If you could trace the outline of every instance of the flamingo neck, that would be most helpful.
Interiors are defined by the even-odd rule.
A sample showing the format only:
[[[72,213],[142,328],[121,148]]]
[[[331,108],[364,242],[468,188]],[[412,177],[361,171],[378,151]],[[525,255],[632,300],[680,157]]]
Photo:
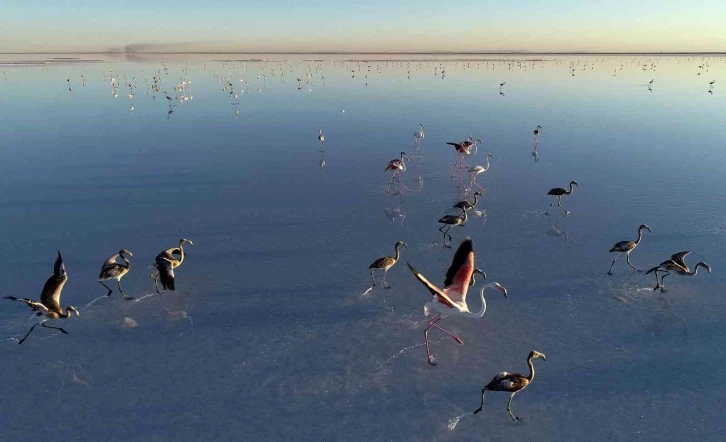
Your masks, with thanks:
[[[70,312],[71,312],[70,308],[66,308],[63,312],[59,313],[58,312],[58,317],[61,318],[68,318],[71,316]]]
[[[639,229],[638,232],[638,236],[635,242],[636,245],[638,245],[642,238],[642,229]]]
[[[180,253],[180,257],[178,265],[181,265],[184,259],[185,255],[183,250],[183,246],[184,242],[182,241],[180,241],[179,245]]]
[[[464,210],[464,211],[462,219],[462,224],[467,222],[467,215],[468,217],[467,212],[467,210]]]
[[[700,262],[695,265],[693,272],[687,272],[686,274],[690,276],[695,276],[697,275],[698,269],[699,267],[704,266],[704,262]]]
[[[483,170],[484,171],[488,171],[488,170],[490,166],[490,159],[488,155],[486,161],[486,165]]]
[[[128,269],[130,269],[131,264],[127,257],[123,254],[120,254],[120,256],[125,263],[126,265],[124,266]]]
[[[571,182],[569,186],[569,191],[568,191],[565,193],[569,195],[572,194],[573,190],[573,185]]]
[[[480,311],[475,313],[470,313],[470,317],[477,319],[483,317],[486,311],[487,305],[484,297],[484,293],[487,287],[489,286],[485,286],[481,289],[480,294],[481,299],[482,303],[482,306]]]
[[[532,357],[529,357],[527,360],[528,365],[530,370],[530,373],[528,377],[526,378],[529,380],[530,384],[534,378],[535,374],[535,371],[532,359]]]
[[[400,245],[396,244],[395,249],[395,255],[394,260],[397,262],[400,256],[399,246]]]
[[[474,195],[474,200],[472,204],[472,207],[476,206],[478,198],[479,195],[477,194]]]

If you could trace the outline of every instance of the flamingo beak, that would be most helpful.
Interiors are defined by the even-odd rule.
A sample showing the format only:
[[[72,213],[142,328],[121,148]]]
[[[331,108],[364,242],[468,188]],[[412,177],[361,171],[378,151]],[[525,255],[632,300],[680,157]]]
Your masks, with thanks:
[[[495,287],[505,296],[503,297],[508,297],[508,293],[507,289],[498,283],[495,283]]]
[[[545,361],[546,361],[546,356],[543,354],[541,354],[542,359]]]

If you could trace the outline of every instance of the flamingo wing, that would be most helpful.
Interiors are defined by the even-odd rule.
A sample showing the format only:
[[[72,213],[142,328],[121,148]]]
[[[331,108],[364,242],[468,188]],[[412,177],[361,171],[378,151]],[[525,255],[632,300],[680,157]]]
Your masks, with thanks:
[[[60,298],[63,287],[68,277],[62,259],[60,252],[59,253],[54,265],[54,274],[46,281],[41,294],[41,303],[48,307],[50,309],[60,311]]]
[[[470,281],[474,271],[474,258],[473,243],[471,239],[465,239],[457,250],[455,254],[451,265],[447,272],[443,292],[448,298],[457,303],[464,304]]]
[[[423,283],[430,292],[436,297],[438,301],[452,308],[454,307],[454,304],[447,294],[444,291],[434,284],[430,282],[419,272],[409,263],[407,261],[407,264],[418,280]]]

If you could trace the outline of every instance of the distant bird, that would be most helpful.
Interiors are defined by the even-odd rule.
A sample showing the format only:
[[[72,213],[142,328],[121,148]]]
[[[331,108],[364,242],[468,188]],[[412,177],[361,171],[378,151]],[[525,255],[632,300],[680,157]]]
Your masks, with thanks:
[[[715,80],[714,80],[708,83],[710,84],[708,85],[713,86],[715,84]]]
[[[438,230],[444,234],[444,247],[450,248],[450,242],[448,245],[446,240],[448,235],[449,241],[453,238],[448,233],[448,232],[452,226],[458,226],[463,227],[467,220],[467,209],[463,209],[463,216],[453,215],[446,215],[439,220],[438,222],[442,224],[442,225]],[[446,229],[445,231],[442,229]]]
[[[321,144],[324,144],[325,140],[325,137],[322,132],[322,129],[320,129],[318,139]]]
[[[653,79],[649,81],[648,85],[651,86],[652,86],[652,85],[654,81],[654,79]]]
[[[685,262],[685,258],[691,251],[684,251],[672,255],[670,259],[647,271],[645,275],[655,272],[656,281],[656,285],[653,290],[661,289],[661,293],[665,291],[664,278],[672,272],[684,276],[694,276],[697,274],[699,266],[704,268],[708,271],[709,275],[712,271],[711,267],[706,262],[700,262],[696,264],[693,271],[691,271]],[[661,277],[660,282],[658,279],[658,271],[664,273]]]
[[[612,269],[620,253],[626,253],[626,258],[627,262],[634,270],[639,271],[629,260],[629,256],[631,252],[635,249],[640,242],[642,238],[642,231],[645,230],[652,232],[651,228],[645,224],[641,224],[638,229],[638,238],[634,241],[622,241],[615,244],[609,252],[617,252],[615,257],[608,272],[608,275],[612,275]]]
[[[514,373],[502,372],[498,374],[482,389],[481,398],[481,406],[473,412],[476,414],[483,410],[484,399],[486,391],[502,391],[511,392],[510,398],[507,405],[507,410],[514,423],[518,423],[523,422],[521,418],[513,414],[511,407],[512,400],[515,394],[523,390],[533,381],[535,373],[533,362],[534,359],[541,358],[546,362],[546,355],[537,351],[531,351],[528,356],[527,361],[530,371],[529,377],[518,373]]]
[[[486,165],[484,166],[478,165],[470,167],[467,171],[471,178],[470,188],[475,185],[481,190],[485,192],[485,189],[475,182],[477,176],[481,173],[485,172],[489,169],[490,165],[490,159],[494,158],[492,153],[488,153],[486,157]]]
[[[192,241],[184,238],[179,241],[179,247],[166,249],[156,256],[154,266],[158,271],[150,275],[154,280],[157,293],[161,293],[158,287],[159,280],[161,280],[163,290],[175,291],[175,280],[174,269],[180,266],[183,262],[186,255],[183,249],[183,245],[187,243],[193,245]],[[179,255],[178,259],[175,255]]]
[[[549,213],[555,201],[557,201],[559,207],[567,214],[571,213],[564,209],[561,204],[561,200],[562,196],[572,194],[573,190],[573,185],[580,186],[576,181],[571,181],[569,185],[569,190],[562,188],[554,188],[548,191],[547,195],[554,195],[555,197],[551,203],[546,214],[550,214]]]
[[[465,200],[457,202],[453,207],[454,208],[461,210],[462,212],[466,210],[473,209],[476,205],[478,201],[478,197],[484,195],[478,191],[477,190],[474,194],[474,201],[472,202]]]
[[[407,264],[418,280],[423,283],[433,296],[432,301],[425,304],[424,311],[426,316],[436,313],[434,317],[428,321],[428,326],[425,331],[425,343],[429,365],[436,365],[435,359],[431,353],[428,340],[428,332],[432,327],[436,328],[450,336],[459,344],[463,344],[462,339],[437,325],[442,318],[442,314],[448,316],[464,316],[472,318],[481,318],[486,311],[486,303],[484,297],[484,291],[488,288],[498,289],[506,298],[508,290],[496,282],[484,285],[480,293],[482,304],[481,310],[476,313],[471,313],[466,302],[466,296],[475,270],[473,244],[471,239],[465,239],[455,253],[452,263],[447,272],[443,290],[431,283],[409,263]]]
[[[501,82],[499,86],[500,88],[500,92],[501,90],[504,86],[505,86],[506,82],[502,82],[502,84]]]
[[[424,125],[422,124],[419,125],[419,130],[414,133],[414,140],[417,142],[424,138],[425,134],[424,133]]]
[[[386,280],[387,271],[399,260],[400,254],[399,247],[403,246],[407,248],[407,244],[399,240],[394,246],[395,252],[395,257],[383,257],[376,260],[369,266],[371,276],[373,283],[373,287],[377,286],[374,276],[375,269],[376,270],[382,269],[384,272],[383,277],[381,283],[382,287],[386,288],[390,288],[390,286]]]
[[[45,328],[50,328],[58,330],[65,334],[69,334],[63,328],[48,326],[44,324],[50,319],[69,318],[72,312],[80,316],[78,311],[74,306],[69,306],[64,310],[61,308],[60,301],[62,290],[68,278],[62,259],[59,251],[54,266],[54,273],[46,282],[42,290],[40,302],[32,300],[28,298],[20,298],[12,296],[6,296],[5,299],[24,302],[35,312],[37,316],[44,316],[47,318],[31,327],[27,334],[19,341],[19,345],[23,343],[37,326],[40,325]]]
[[[168,94],[168,93],[164,91],[165,92],[163,92],[165,96],[168,101],[168,103],[171,107],[172,99]]]
[[[536,139],[536,137],[538,137],[542,130],[542,128],[539,124],[533,132]]]

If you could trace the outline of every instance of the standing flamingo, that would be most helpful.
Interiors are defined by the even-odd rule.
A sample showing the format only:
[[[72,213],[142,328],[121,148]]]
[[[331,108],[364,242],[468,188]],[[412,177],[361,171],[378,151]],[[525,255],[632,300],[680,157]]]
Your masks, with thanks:
[[[476,313],[471,313],[466,302],[466,296],[475,270],[473,244],[471,239],[466,239],[461,244],[455,254],[451,265],[447,272],[443,290],[431,283],[409,263],[407,264],[418,280],[423,283],[433,296],[432,301],[425,304],[424,311],[426,316],[436,313],[434,317],[428,321],[428,326],[425,331],[425,344],[429,364],[435,367],[436,363],[430,351],[428,333],[432,327],[440,330],[455,340],[458,344],[463,344],[462,339],[437,325],[444,315],[464,316],[472,318],[481,318],[486,310],[486,303],[484,297],[484,291],[488,288],[498,289],[506,298],[508,290],[498,283],[494,282],[483,286],[480,293],[482,304],[481,310]]]
[[[446,240],[448,236],[450,242],[452,237],[448,233],[448,232],[452,226],[458,226],[463,227],[467,220],[467,208],[463,208],[463,216],[453,215],[446,215],[437,221],[443,225],[438,230],[444,234],[444,247],[450,248],[450,243],[448,245]]]
[[[383,257],[376,260],[369,266],[371,276],[373,283],[372,287],[376,287],[376,282],[374,276],[374,271],[381,268],[384,272],[381,284],[383,288],[390,288],[390,286],[386,280],[387,271],[397,262],[400,256],[399,246],[403,246],[407,249],[407,245],[404,241],[399,241],[394,245],[395,253],[395,257]]]
[[[389,171],[394,172],[389,180],[389,189],[396,179],[403,185],[400,178],[400,173],[406,171],[406,167],[405,160],[409,159],[404,151],[400,153],[400,158],[389,161],[389,162],[384,172],[388,172]],[[411,189],[405,188],[409,191]]]
[[[457,202],[456,204],[451,207],[458,209],[463,213],[466,210],[472,209],[477,205],[479,196],[483,196],[483,194],[478,191],[474,191],[474,201],[472,202],[465,200]]]
[[[513,414],[511,407],[512,400],[515,394],[523,390],[533,381],[535,373],[534,366],[532,361],[537,358],[541,358],[546,362],[546,355],[537,351],[531,351],[528,356],[527,363],[530,369],[530,373],[528,377],[518,373],[502,372],[498,374],[482,389],[481,398],[481,406],[473,412],[476,414],[483,410],[485,391],[502,391],[511,392],[510,398],[507,406],[507,410],[514,423],[518,423],[523,422],[521,418]]]
[[[469,188],[472,188],[475,184],[480,190],[485,191],[485,189],[475,182],[477,176],[481,173],[485,172],[489,169],[490,165],[490,158],[492,159],[494,158],[492,153],[488,153],[486,159],[486,165],[484,166],[478,165],[470,167],[467,172],[471,178],[471,180]]]
[[[118,288],[123,297],[127,300],[133,300],[135,297],[128,297],[124,292],[121,286],[120,280],[130,271],[131,263],[127,257],[133,257],[133,254],[129,251],[125,249],[121,249],[118,253],[110,257],[103,265],[98,280],[108,291],[107,296],[111,295],[113,291],[103,281],[116,279],[117,281]],[[115,261],[117,257],[121,257],[125,264],[121,264]]]

